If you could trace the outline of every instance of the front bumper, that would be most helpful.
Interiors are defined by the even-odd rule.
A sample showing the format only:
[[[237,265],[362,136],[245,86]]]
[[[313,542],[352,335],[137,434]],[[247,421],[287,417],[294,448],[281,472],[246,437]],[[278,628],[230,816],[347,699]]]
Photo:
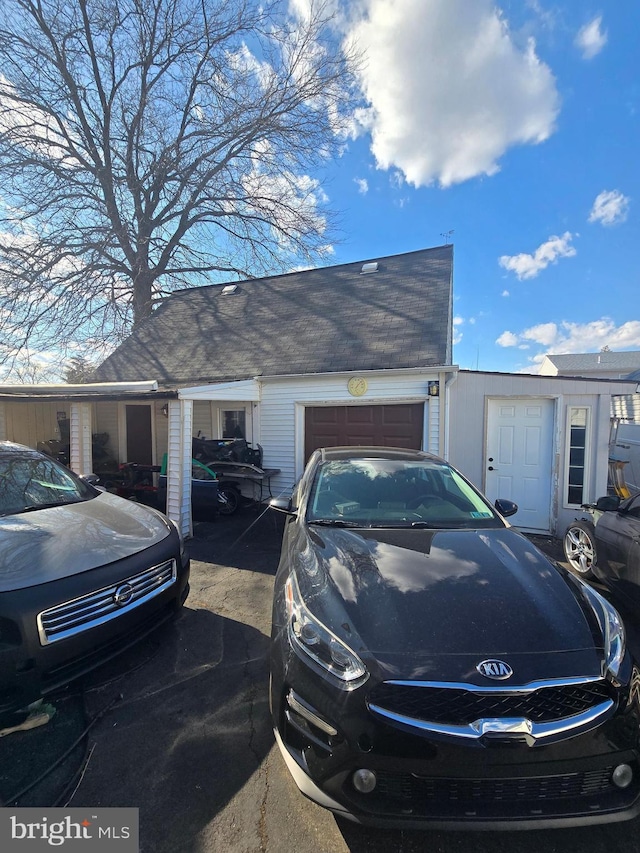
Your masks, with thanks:
[[[0,719],[9,720],[14,712],[92,670],[129,648],[176,614],[188,595],[190,566],[188,553],[181,555],[177,535],[172,536],[126,559],[49,583],[0,595]],[[162,566],[168,562],[175,565],[174,577],[170,581],[163,576],[155,578],[151,578],[137,601],[122,606],[121,612],[112,612],[102,600],[92,602],[94,616],[78,629],[72,628],[47,640],[41,616],[48,613],[51,627],[63,623],[71,626],[82,621],[80,613],[88,611],[85,601],[95,598],[96,591],[123,590],[125,579],[142,577],[152,566]],[[62,602],[69,602],[73,608],[58,610]]]
[[[621,690],[613,713],[591,730],[550,743],[531,745],[525,739],[510,735],[466,741],[396,725],[369,712],[365,703],[372,686],[367,684],[351,693],[331,689],[294,655],[272,657],[272,683],[271,702],[276,739],[290,771],[302,793],[320,805],[345,818],[367,825],[403,828],[522,829],[586,825],[632,819],[640,813],[640,770],[638,688],[640,674],[634,669],[631,688]],[[353,786],[353,773],[360,769],[371,770],[378,781],[371,793],[362,793]],[[624,789],[611,782],[614,768],[624,763],[633,769],[633,781]]]

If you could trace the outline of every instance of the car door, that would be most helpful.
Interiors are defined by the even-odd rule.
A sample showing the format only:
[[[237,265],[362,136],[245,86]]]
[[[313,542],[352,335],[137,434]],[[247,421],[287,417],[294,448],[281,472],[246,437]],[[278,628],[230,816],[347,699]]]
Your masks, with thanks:
[[[640,602],[640,494],[623,503],[618,511],[605,512],[599,519],[596,526],[597,550],[597,558],[600,571],[605,574],[609,584],[620,593]]]

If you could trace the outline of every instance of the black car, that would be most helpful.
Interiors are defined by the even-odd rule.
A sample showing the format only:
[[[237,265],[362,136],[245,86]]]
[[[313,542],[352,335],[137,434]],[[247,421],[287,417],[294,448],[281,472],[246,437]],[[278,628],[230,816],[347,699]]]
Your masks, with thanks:
[[[276,741],[301,792],[338,815],[366,824],[400,827],[525,828],[584,824],[629,819],[640,811],[639,722],[640,674],[626,649],[624,627],[616,609],[578,577],[548,559],[503,519],[518,510],[514,504],[499,500],[494,508],[454,467],[426,453],[402,449],[345,447],[314,451],[289,503],[276,499],[275,507],[287,513],[273,606],[270,701]]]
[[[240,494],[236,489],[221,482],[215,470],[207,465],[192,458],[191,485],[191,493],[192,507],[195,514],[205,518],[210,518],[219,513],[223,515],[231,515],[237,510],[240,504]],[[157,498],[158,506],[163,512],[166,508],[167,494],[167,460],[165,455],[158,480]]]
[[[563,542],[565,557],[572,568],[585,578],[596,579],[607,587],[613,595],[637,610],[640,600],[640,493],[623,500],[613,494],[602,497],[594,504],[584,505],[585,514],[570,524],[566,531]]]
[[[158,511],[98,489],[49,456],[16,444],[0,441],[0,729],[13,720],[16,713],[45,694],[68,683],[132,645],[178,611],[188,594],[189,558],[177,526]]]

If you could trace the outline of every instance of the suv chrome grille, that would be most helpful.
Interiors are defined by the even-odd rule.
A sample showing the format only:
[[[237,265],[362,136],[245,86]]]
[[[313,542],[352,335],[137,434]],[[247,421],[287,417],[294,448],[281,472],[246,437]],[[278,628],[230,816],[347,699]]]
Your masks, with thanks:
[[[175,560],[171,559],[131,577],[110,586],[66,602],[41,612],[37,618],[40,641],[42,645],[47,645],[81,633],[118,617],[143,604],[158,595],[177,581],[177,569]]]

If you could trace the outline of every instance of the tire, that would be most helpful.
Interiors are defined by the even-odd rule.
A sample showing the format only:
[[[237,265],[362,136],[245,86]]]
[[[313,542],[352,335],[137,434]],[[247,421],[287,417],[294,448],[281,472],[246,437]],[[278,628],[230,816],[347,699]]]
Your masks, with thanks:
[[[563,546],[565,557],[571,568],[583,578],[594,578],[593,571],[597,558],[595,532],[594,525],[588,521],[576,520],[570,524],[565,533],[563,541]]]
[[[221,485],[218,492],[225,497],[227,501],[226,504],[221,504],[219,508],[219,512],[221,515],[228,516],[234,514],[238,509],[240,505],[240,494],[235,487],[227,485]]]

